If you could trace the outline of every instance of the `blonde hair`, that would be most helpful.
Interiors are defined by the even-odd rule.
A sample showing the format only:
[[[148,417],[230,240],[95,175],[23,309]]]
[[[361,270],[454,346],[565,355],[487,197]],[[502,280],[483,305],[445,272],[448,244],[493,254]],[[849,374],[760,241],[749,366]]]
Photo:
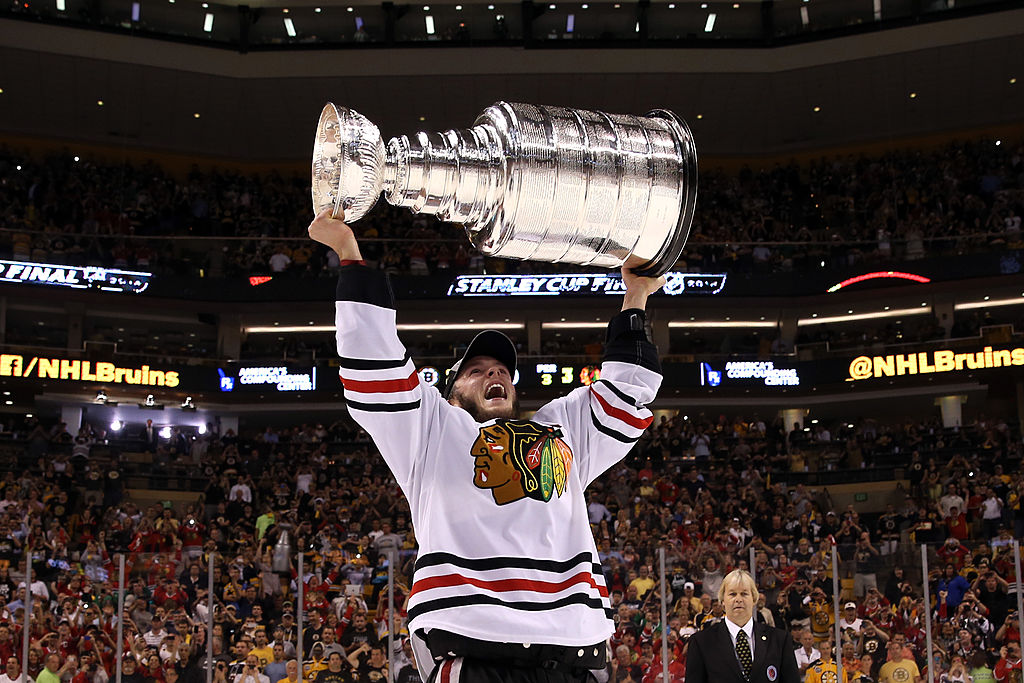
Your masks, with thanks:
[[[756,604],[758,597],[758,588],[756,582],[750,573],[741,569],[735,569],[724,577],[718,592],[718,600],[724,604],[725,598],[725,593],[727,588],[735,584],[739,584],[744,587],[748,588]]]

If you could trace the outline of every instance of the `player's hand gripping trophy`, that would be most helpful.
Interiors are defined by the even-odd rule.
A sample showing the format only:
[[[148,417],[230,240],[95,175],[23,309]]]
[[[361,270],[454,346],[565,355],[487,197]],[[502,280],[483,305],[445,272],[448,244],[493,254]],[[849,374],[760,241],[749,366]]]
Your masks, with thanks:
[[[687,123],[671,112],[657,109],[645,116],[617,115],[559,107],[500,102],[484,110],[472,128],[394,137],[385,144],[377,127],[357,112],[328,103],[323,110],[317,127],[312,166],[312,198],[315,211],[344,212],[346,222],[356,221],[371,209],[383,191],[389,203],[464,225],[473,246],[488,256],[616,268],[626,265],[639,275],[659,277],[673,266],[685,245],[694,211],[697,181],[696,152]]]

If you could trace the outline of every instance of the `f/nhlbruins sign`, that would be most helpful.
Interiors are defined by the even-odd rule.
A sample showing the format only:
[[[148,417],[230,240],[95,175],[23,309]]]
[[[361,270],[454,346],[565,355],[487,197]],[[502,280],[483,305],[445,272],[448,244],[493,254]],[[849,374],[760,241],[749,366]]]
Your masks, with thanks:
[[[623,294],[626,288],[619,274],[609,273],[599,274],[508,275],[462,275],[457,277],[448,290],[447,296],[556,296],[566,294]],[[676,272],[670,272],[665,275],[666,283],[662,290],[667,295],[692,294],[718,294],[724,287],[727,274],[703,274]]]
[[[982,351],[970,352],[958,352],[951,350],[943,350],[905,354],[893,354],[881,356],[861,356],[854,359],[850,364],[846,381],[862,380],[875,378],[940,373],[968,370],[977,370],[1024,365],[1024,348],[1003,349],[995,350],[988,345]]]
[[[35,357],[27,357],[15,354],[1,354],[0,359],[0,377],[12,377],[120,384],[172,387],[178,386],[180,380],[178,371],[159,370],[143,364],[140,368],[120,367],[112,362],[96,362],[57,358]]]
[[[82,267],[53,264],[0,260],[0,282],[17,283],[28,283],[40,285],[68,287],[79,289],[94,289],[102,291],[117,292],[141,293],[147,289],[153,273],[88,266]]]

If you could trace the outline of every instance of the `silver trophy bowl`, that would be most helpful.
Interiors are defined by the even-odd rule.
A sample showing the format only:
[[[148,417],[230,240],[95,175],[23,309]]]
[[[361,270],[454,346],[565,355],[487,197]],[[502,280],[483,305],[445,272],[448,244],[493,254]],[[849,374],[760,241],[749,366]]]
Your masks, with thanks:
[[[487,256],[616,268],[628,263],[640,275],[659,276],[673,267],[686,242],[694,212],[697,182],[696,152],[690,130],[683,120],[668,110],[654,110],[645,116],[619,115],[559,107],[500,102],[484,110],[472,128],[391,138],[385,146],[377,127],[357,112],[329,103],[323,109],[316,132],[312,166],[312,196],[314,212],[343,210],[347,222],[357,221],[371,209],[383,191],[389,203],[463,225],[473,245]]]

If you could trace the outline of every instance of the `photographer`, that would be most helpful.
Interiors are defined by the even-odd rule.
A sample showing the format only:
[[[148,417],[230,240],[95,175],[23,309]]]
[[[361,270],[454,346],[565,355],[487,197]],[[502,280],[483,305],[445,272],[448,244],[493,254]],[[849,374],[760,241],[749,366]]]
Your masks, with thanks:
[[[1019,648],[1020,629],[1019,616],[1016,611],[1012,611],[1006,616],[994,637],[996,644],[1004,644],[1008,646],[1012,645]]]
[[[973,680],[968,671],[965,663],[963,657],[957,655],[953,657],[948,671],[943,673],[939,679],[939,683],[973,683]]]
[[[235,677],[233,683],[271,683],[268,677],[261,672],[258,659],[255,655],[249,654],[246,658],[241,671]]]
[[[1011,642],[999,648],[1000,658],[994,669],[994,673],[997,683],[1011,683],[1011,681],[1020,681],[1022,669],[1021,658],[1021,652],[1019,642]]]

